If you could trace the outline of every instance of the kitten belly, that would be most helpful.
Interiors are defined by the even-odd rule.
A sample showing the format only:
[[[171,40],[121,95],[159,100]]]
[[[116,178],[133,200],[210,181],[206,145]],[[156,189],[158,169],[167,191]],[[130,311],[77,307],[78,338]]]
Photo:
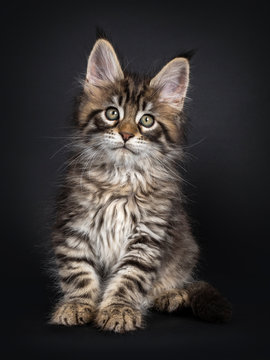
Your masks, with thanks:
[[[131,202],[126,198],[125,197],[111,201],[110,201],[94,213],[91,220],[90,233],[90,238],[100,264],[107,269],[113,266],[125,252],[125,247],[129,236],[134,229],[135,225],[133,220],[136,210]]]

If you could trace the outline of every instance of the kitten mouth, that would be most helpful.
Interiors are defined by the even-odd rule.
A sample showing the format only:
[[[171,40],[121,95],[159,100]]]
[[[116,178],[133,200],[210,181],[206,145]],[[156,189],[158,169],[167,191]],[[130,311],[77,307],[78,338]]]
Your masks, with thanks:
[[[131,152],[132,154],[136,154],[136,153],[124,144],[123,146],[120,146],[113,149],[118,150],[120,149],[124,152]]]

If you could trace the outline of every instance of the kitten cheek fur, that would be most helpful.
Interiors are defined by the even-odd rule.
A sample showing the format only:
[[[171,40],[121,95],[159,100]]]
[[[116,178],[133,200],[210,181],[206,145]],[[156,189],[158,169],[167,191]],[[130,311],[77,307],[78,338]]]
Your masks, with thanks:
[[[220,322],[228,321],[231,316],[231,306],[211,285],[192,279],[200,251],[192,234],[188,218],[184,210],[180,176],[177,167],[183,156],[182,144],[185,124],[183,105],[188,85],[189,65],[186,59],[179,57],[168,63],[152,80],[123,73],[112,45],[107,40],[101,39],[96,42],[89,58],[86,79],[83,92],[79,98],[75,116],[76,128],[76,143],[70,155],[64,182],[57,203],[57,211],[52,240],[62,296],[51,317],[51,323],[72,326],[92,322],[101,329],[123,333],[144,327],[144,313],[151,307],[159,311],[173,312],[186,308],[192,309],[194,315],[205,321]],[[149,113],[155,118],[155,127],[143,130],[136,117]],[[104,112],[109,105],[119,109],[120,118],[112,122],[104,120]]]

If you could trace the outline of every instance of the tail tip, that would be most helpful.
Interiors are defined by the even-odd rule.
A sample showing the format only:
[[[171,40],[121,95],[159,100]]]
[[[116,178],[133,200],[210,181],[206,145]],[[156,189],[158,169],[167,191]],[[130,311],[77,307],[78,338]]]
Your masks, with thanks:
[[[191,306],[194,314],[199,318],[204,321],[215,323],[227,323],[231,321],[232,317],[232,307],[231,303],[218,292],[215,288],[210,285],[206,283],[202,283],[194,292],[191,297]]]

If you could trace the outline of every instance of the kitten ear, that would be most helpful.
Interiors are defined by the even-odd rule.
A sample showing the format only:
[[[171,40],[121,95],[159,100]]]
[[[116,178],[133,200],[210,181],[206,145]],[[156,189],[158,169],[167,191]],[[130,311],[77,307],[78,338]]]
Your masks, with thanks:
[[[189,80],[189,61],[185,58],[175,58],[165,65],[157,75],[150,81],[150,86],[158,90],[161,101],[167,102],[172,106],[177,108],[178,110],[182,109],[188,86]]]
[[[102,86],[106,83],[114,82],[115,80],[122,79],[124,76],[119,62],[116,54],[111,44],[107,40],[103,39],[96,40],[96,42],[90,54],[88,61],[87,71],[86,78],[86,84],[97,86]]]

